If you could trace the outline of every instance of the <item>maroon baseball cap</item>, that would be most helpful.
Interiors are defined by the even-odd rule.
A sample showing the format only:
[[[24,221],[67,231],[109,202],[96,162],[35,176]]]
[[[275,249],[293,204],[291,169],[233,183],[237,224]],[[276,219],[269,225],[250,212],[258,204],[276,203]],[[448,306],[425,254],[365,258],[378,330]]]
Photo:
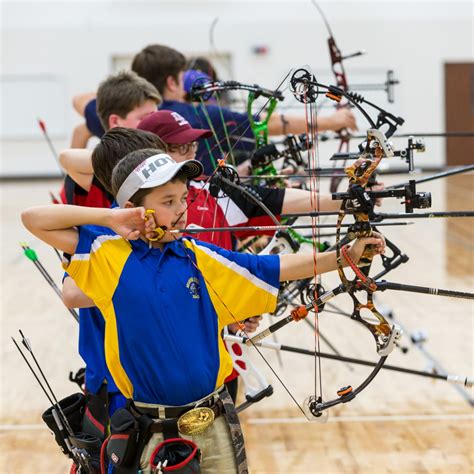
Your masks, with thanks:
[[[184,144],[193,142],[201,138],[207,138],[212,136],[212,131],[207,129],[194,129],[185,118],[176,112],[167,110],[159,110],[147,116],[139,123],[137,128],[143,130],[151,132],[157,135],[167,144]]]

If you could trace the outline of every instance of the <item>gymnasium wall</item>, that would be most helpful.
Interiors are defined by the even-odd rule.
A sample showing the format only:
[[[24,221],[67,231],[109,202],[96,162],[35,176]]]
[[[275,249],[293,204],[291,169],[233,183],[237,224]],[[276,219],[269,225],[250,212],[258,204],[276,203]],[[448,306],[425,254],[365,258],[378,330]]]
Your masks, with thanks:
[[[332,82],[326,41],[327,31],[321,18],[310,1],[226,1],[141,1],[76,2],[16,1],[1,3],[1,67],[0,76],[2,111],[0,122],[1,142],[0,177],[58,175],[58,168],[39,130],[36,120],[39,116],[45,121],[55,146],[60,149],[69,145],[72,128],[81,121],[70,105],[74,93],[93,90],[101,80],[147,44],[162,43],[176,48],[187,54],[214,52],[230,58],[230,69],[222,59],[215,62],[222,76],[275,88],[291,68],[310,65],[319,80]],[[364,48],[368,54],[346,61],[346,72],[351,83],[384,82],[387,69],[393,69],[401,84],[395,87],[395,104],[388,104],[384,92],[365,92],[365,96],[407,119],[403,132],[443,132],[444,117],[443,66],[444,62],[473,61],[473,15],[471,2],[441,1],[396,1],[346,2],[320,1],[341,50],[346,55]],[[427,153],[418,156],[418,165],[441,167],[444,163],[444,139],[427,140]],[[323,158],[335,150],[333,142],[321,144],[320,150]],[[209,44],[210,25],[217,16],[218,20],[214,30],[214,47]],[[254,46],[267,46],[269,50],[266,55],[255,55]],[[330,108],[323,108],[319,113],[330,113]],[[359,121],[362,129],[366,127],[362,117]],[[287,92],[288,98],[286,106],[293,104]],[[403,145],[407,141],[395,141]]]

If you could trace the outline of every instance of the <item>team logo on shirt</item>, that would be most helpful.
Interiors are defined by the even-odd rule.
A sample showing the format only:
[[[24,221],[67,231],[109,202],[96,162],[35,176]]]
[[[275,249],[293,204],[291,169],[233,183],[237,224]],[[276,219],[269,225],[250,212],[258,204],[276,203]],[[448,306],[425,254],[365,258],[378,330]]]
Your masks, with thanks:
[[[198,278],[194,277],[190,277],[192,278],[189,278],[186,284],[187,289],[188,288],[193,299],[199,299],[200,297],[200,286]]]

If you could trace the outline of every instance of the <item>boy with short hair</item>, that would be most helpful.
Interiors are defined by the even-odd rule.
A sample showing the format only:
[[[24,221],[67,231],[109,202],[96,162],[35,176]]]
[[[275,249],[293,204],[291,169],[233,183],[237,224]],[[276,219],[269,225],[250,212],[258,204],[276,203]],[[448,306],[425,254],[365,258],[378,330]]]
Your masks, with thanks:
[[[135,128],[141,120],[151,113],[155,112],[157,107],[162,101],[161,95],[154,86],[145,79],[130,71],[122,71],[117,74],[110,76],[100,84],[97,94],[97,113],[102,125],[105,130],[118,126],[129,128]]]
[[[154,86],[141,77],[131,71],[124,71],[106,78],[100,85],[97,94],[97,99],[93,99],[85,106],[84,111],[88,128],[94,131],[103,129],[108,130],[117,126],[135,128],[141,120],[154,111],[161,102],[161,96]],[[61,152],[59,159],[68,176],[61,192],[61,201],[64,203],[81,205],[91,207],[109,207],[112,201],[111,196],[97,179],[91,179],[93,171],[90,162],[83,158],[91,155],[88,149],[72,149]]]
[[[115,210],[56,205],[31,208],[22,212],[22,221],[29,231],[45,242],[73,256],[67,269],[78,285],[97,305],[105,317],[105,350],[108,367],[120,391],[133,401],[138,412],[149,414],[154,420],[145,431],[154,433],[148,446],[141,446],[136,455],[140,457],[139,469],[151,473],[150,453],[167,435],[181,433],[186,440],[190,437],[189,430],[182,425],[183,415],[197,407],[206,407],[215,413],[215,420],[197,418],[204,431],[191,437],[202,450],[202,471],[227,472],[243,472],[247,470],[243,440],[235,424],[237,419],[222,384],[233,366],[219,333],[224,326],[257,314],[273,311],[276,304],[279,282],[313,276],[315,263],[312,254],[271,255],[262,256],[230,252],[208,244],[170,234],[169,229],[186,227],[186,180],[199,176],[203,167],[196,160],[177,163],[167,155],[156,150],[143,150],[128,154],[114,169],[112,180],[113,189],[121,209]],[[376,233],[372,238],[357,239],[349,251],[350,258],[357,263],[368,244],[376,255],[384,251],[384,239]],[[316,255],[318,274],[337,269],[335,251]],[[158,229],[164,230],[161,240],[156,240]],[[225,418],[234,422],[232,433]]]
[[[101,138],[99,142],[93,150],[89,152],[87,158],[91,171],[88,177],[91,181],[93,176],[98,179],[106,190],[111,194],[113,194],[111,183],[112,171],[117,163],[130,152],[146,148],[155,148],[167,151],[167,144],[157,135],[148,131],[131,128],[116,127],[107,131]]]

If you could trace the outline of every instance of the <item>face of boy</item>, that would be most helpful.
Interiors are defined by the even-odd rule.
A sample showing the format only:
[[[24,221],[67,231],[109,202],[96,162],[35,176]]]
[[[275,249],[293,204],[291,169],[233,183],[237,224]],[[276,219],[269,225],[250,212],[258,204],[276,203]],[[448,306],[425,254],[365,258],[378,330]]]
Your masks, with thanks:
[[[150,193],[146,195],[143,201],[143,206],[147,209],[155,209],[154,219],[158,226],[166,226],[168,229],[173,228],[185,228],[187,214],[186,210],[187,206],[187,200],[188,191],[186,183],[176,180],[153,189]],[[179,234],[172,234],[166,233],[164,237],[159,242],[164,243],[173,241],[175,237],[179,237]]]
[[[178,76],[178,83],[176,84],[178,93],[180,96],[181,100],[185,100],[186,96],[186,92],[184,89],[184,71],[181,71]]]
[[[127,128],[136,129],[141,120],[152,113],[156,112],[157,108],[156,102],[152,100],[147,100],[141,105],[137,107],[128,113],[125,118],[123,118],[117,115],[113,115],[110,117],[111,127],[123,127]]]
[[[171,100],[175,100],[179,101],[184,102],[186,98],[186,92],[184,88],[184,71],[181,71],[178,75],[178,80],[172,76],[168,76],[166,83],[166,87],[167,91],[165,91],[165,97]]]

